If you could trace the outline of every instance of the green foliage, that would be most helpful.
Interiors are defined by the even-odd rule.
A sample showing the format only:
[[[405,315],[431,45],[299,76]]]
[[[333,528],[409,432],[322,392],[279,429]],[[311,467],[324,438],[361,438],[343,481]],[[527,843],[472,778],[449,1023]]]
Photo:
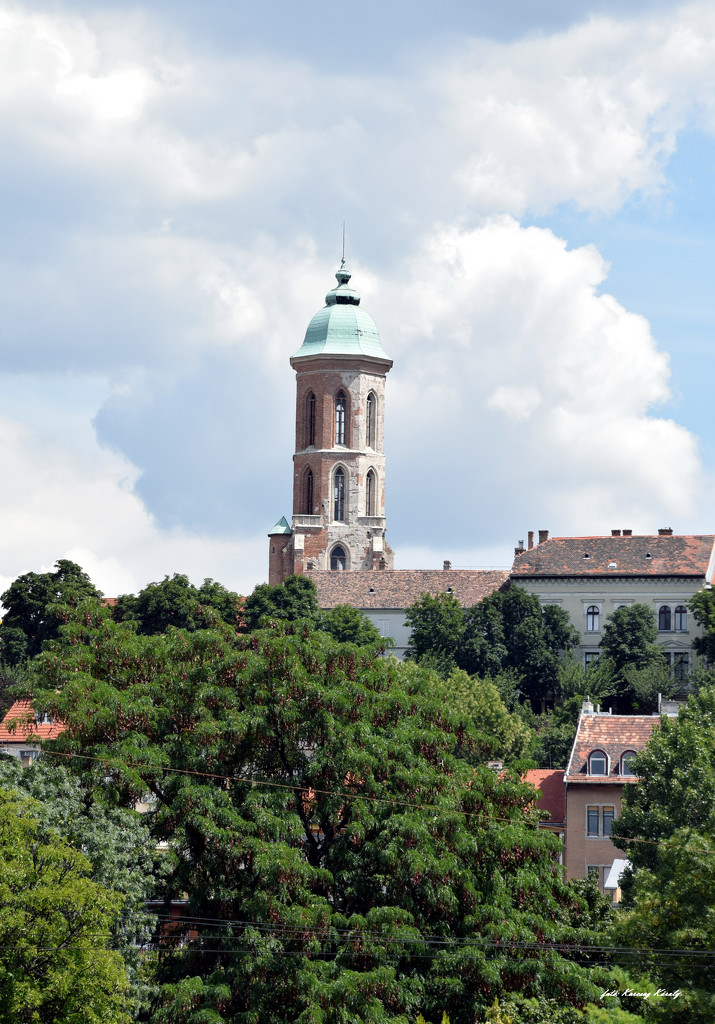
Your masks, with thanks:
[[[459,652],[462,646],[465,626],[464,621],[464,614],[455,595],[448,593],[441,593],[434,597],[425,593],[406,610],[405,623],[412,628],[405,658],[420,662],[429,657],[428,667],[439,670],[448,675],[458,664]]]
[[[424,595],[407,610],[406,621],[412,628],[407,656],[447,676],[456,666],[469,674],[483,678],[509,673],[519,678],[521,691],[535,704],[558,691],[559,667],[562,652],[570,650],[580,639],[565,611],[555,606],[541,607],[538,597],[516,586],[504,592],[496,591],[465,612],[452,594]]]
[[[101,598],[101,592],[96,589],[86,573],[76,564],[66,559],[60,559],[55,564],[56,571],[52,573],[28,573],[17,578],[0,597],[5,612],[0,629],[0,655],[3,661],[11,665],[16,665],[39,654],[45,641],[55,638],[61,621],[56,605],[75,605],[88,598]]]
[[[550,695],[558,694],[559,665],[562,652],[568,652],[579,642],[580,636],[571,623],[568,613],[555,605],[542,607],[538,597],[519,587],[512,586],[505,592],[497,591],[467,611],[465,617],[464,664],[460,665],[472,673],[482,676],[510,670],[520,675],[523,692],[535,704]]]
[[[243,610],[243,619],[247,630],[252,631],[259,628],[267,619],[275,620],[294,621],[298,619],[306,619],[316,625],[320,615],[317,602],[317,590],[312,580],[300,575],[291,575],[280,585],[261,584],[256,586],[252,594],[246,598]]]
[[[446,1010],[454,1024],[470,1024],[507,993],[576,1006],[596,997],[587,971],[553,947],[547,951],[529,944],[600,941],[578,928],[579,901],[552,858],[559,841],[536,827],[533,791],[514,770],[498,774],[472,767],[455,752],[467,743],[469,731],[434,688],[434,677],[418,666],[375,657],[373,649],[338,644],[324,631],[310,632],[305,621],[279,623],[246,636],[221,623],[214,630],[143,636],[88,604],[68,621],[59,640],[39,658],[42,686],[35,703],[68,723],[56,747],[91,754],[100,763],[76,761],[86,783],[121,805],[151,790],[157,806],[150,822],[154,838],[169,845],[165,899],[188,897],[183,912],[202,934],[174,953],[166,948],[159,963],[161,990],[153,1020],[168,1022],[405,1024],[421,1012],[433,1022]]]
[[[486,760],[498,758],[508,762],[524,756],[528,748],[531,736],[530,731],[520,717],[508,711],[493,683],[472,677],[462,670],[455,669],[446,680],[435,680],[436,691],[444,695],[445,704],[456,716],[468,724],[470,749],[464,752],[471,764],[483,764]]]
[[[708,661],[715,668],[715,588],[700,590],[689,602],[689,607],[697,621],[704,631],[704,636],[694,638],[694,650]]]
[[[110,928],[120,913],[122,897],[89,879],[91,865],[85,856],[57,835],[44,839],[38,802],[0,789],[0,1024],[128,1024],[130,1019],[125,1010],[128,984],[121,955],[106,948]]]
[[[554,708],[552,712],[536,717],[533,723],[534,732],[528,751],[529,756],[534,759],[540,768],[565,768],[568,762],[575,735],[583,700],[581,696],[573,696]]]
[[[618,917],[617,937],[620,941],[649,948],[715,949],[715,739],[715,687],[694,694],[675,719],[664,719],[634,763],[641,781],[626,789],[620,818],[614,824],[614,843],[627,851],[635,870],[632,877],[623,881],[628,909]],[[707,981],[703,962],[695,957],[664,957],[643,955],[643,962],[666,990],[682,989],[682,997],[659,1009],[657,1019],[706,1023],[715,1019],[715,990]],[[635,843],[627,842],[634,837],[648,841]]]
[[[362,613],[357,609],[348,605],[339,605],[334,608],[322,613],[320,620],[320,627],[332,636],[336,641],[344,643],[352,643],[362,646],[374,644],[384,648],[393,641],[382,637],[373,623]]]
[[[655,612],[646,605],[637,603],[619,608],[606,618],[603,627],[603,636],[600,644],[603,654],[609,661],[617,677],[622,679],[624,669],[631,667],[641,669],[662,662],[662,651],[657,642],[657,625]]]
[[[138,632],[144,634],[164,633],[169,626],[192,631],[212,626],[218,618],[234,626],[238,624],[241,608],[241,597],[208,577],[199,588],[195,587],[185,575],[175,574],[171,577],[165,576],[163,581],[149,584],[136,595],[123,595],[118,598],[112,611],[115,621],[133,620],[137,622]]]
[[[156,917],[146,911],[146,901],[154,895],[157,869],[155,844],[151,838],[146,817],[128,809],[107,807],[82,789],[77,780],[64,766],[64,760],[47,754],[25,769],[15,758],[0,759],[0,786],[23,799],[32,798],[41,841],[51,845],[57,837],[75,850],[79,850],[90,860],[89,876],[94,883],[121,896],[121,910],[109,929],[108,948],[120,950],[130,981],[130,1003],[135,1013],[149,1004],[150,988],[139,946],[149,943],[156,925]]]

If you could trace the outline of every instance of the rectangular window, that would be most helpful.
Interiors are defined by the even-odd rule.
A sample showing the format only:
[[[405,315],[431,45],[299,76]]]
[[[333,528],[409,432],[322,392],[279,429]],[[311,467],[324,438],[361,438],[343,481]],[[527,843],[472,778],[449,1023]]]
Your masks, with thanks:
[[[599,652],[586,652],[584,655],[584,666],[586,670],[592,665],[597,664],[599,657]]]
[[[610,837],[612,824],[614,819],[614,806],[604,806],[602,810],[602,835],[605,837]]]
[[[587,837],[598,838],[609,838],[611,834],[611,830],[612,824],[615,819],[615,805],[591,805],[587,807],[586,818],[586,833]]]

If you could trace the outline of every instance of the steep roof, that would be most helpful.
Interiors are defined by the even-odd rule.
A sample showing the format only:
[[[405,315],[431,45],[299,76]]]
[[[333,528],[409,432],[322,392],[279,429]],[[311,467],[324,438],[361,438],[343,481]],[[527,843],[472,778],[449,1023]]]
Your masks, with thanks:
[[[332,608],[339,604],[346,604],[365,609],[405,609],[426,592],[432,596],[451,591],[463,607],[470,607],[498,589],[506,589],[510,573],[506,570],[383,570],[345,571],[313,570],[305,574],[315,583],[318,594],[318,603],[321,608]]]
[[[565,800],[564,769],[534,769],[526,772],[525,779],[541,791],[537,803],[538,810],[548,811],[550,815],[550,823],[563,823],[565,815]]]
[[[711,583],[715,559],[715,535],[628,535],[624,536],[572,537],[558,537],[549,539],[515,556],[512,571],[512,577],[542,577],[567,576],[580,577],[677,576],[698,578]]]
[[[636,716],[582,713],[579,722],[575,739],[565,777],[566,782],[592,783],[599,784],[633,782],[633,776],[620,776],[621,756],[627,751],[641,752],[650,738],[654,727],[659,725],[660,719],[657,715],[645,716]],[[603,750],[608,756],[610,769],[607,776],[589,776],[588,771],[588,755],[595,750]]]
[[[39,737],[43,739],[55,739],[65,730],[65,724],[56,722],[43,724],[36,723],[32,706],[30,700],[21,700],[15,702],[8,711],[0,726],[0,743],[14,743],[26,742],[30,735]],[[7,728],[9,723],[19,719],[33,723],[19,725],[14,729]]]

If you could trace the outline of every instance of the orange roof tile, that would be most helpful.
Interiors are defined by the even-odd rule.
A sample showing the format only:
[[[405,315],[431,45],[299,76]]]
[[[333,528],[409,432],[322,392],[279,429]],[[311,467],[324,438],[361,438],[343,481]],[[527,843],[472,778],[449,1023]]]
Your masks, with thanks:
[[[538,810],[549,811],[551,823],[563,823],[565,815],[565,802],[564,769],[535,769],[527,771],[524,779],[541,791],[537,803]]]
[[[358,608],[381,609],[405,609],[425,593],[435,596],[450,589],[462,607],[470,607],[497,590],[505,588],[508,584],[509,574],[507,570],[465,570],[364,570],[339,572],[326,570],[311,570],[304,574],[316,584],[319,607],[326,609],[341,604],[348,604]]]
[[[0,725],[0,743],[25,742],[30,735],[45,739],[56,739],[65,729],[65,724],[58,722],[40,724],[36,722],[30,700],[21,700],[15,702],[8,711]],[[8,728],[8,723],[18,719],[25,720],[23,724],[19,724],[14,728]]]
[[[632,716],[582,713],[578,727],[565,777],[566,782],[593,783],[601,784],[633,781],[633,777],[620,775],[621,757],[627,751],[641,752],[650,738],[653,730],[660,722],[659,716]],[[588,755],[595,750],[603,750],[608,756],[608,776],[589,776],[588,771]]]
[[[680,576],[702,578],[703,582],[711,582],[714,561],[715,535],[629,535],[625,536],[551,538],[515,556],[511,577],[596,576],[618,577],[631,576]]]

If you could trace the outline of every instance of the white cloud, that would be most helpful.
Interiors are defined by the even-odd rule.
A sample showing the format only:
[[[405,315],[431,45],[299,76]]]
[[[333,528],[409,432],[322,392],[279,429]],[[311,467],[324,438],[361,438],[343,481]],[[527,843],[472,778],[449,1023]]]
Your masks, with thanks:
[[[627,510],[642,530],[653,529],[654,517],[678,515],[680,521],[694,514],[706,487],[694,436],[673,421],[657,417],[657,406],[669,397],[668,357],[658,349],[645,319],[626,311],[611,295],[598,293],[608,269],[593,246],[572,251],[548,229],[524,228],[511,218],[499,217],[472,231],[443,229],[435,233],[412,262],[410,274],[385,286],[390,298],[376,296],[375,311],[385,337],[393,337],[396,366],[391,381],[390,434],[399,436],[390,457],[410,467],[400,473],[405,505],[418,503],[426,524],[440,522],[442,530],[454,533],[470,508],[482,519],[499,508],[499,517],[486,525],[491,532],[527,515],[523,500],[565,532],[603,531],[619,509]]]
[[[657,348],[646,320],[600,292],[609,269],[594,246],[573,250],[548,230],[521,227],[516,217],[570,203],[589,211],[613,211],[635,194],[667,189],[664,165],[684,124],[715,126],[715,16],[707,3],[637,18],[597,19],[552,36],[533,37],[508,45],[461,40],[451,53],[400,77],[336,75],[283,59],[207,55],[133,15],[84,17],[0,5],[0,141],[29,197],[16,207],[17,235],[0,239],[3,365],[7,370],[60,375],[69,370],[103,377],[97,400],[79,419],[71,399],[57,405],[54,439],[19,406],[3,423],[1,471],[13,484],[0,504],[5,572],[20,572],[74,553],[107,592],[132,588],[173,570],[209,574],[243,590],[265,573],[265,531],[288,507],[248,504],[257,493],[290,503],[292,375],[287,362],[331,282],[321,239],[340,224],[346,207],[360,225],[362,253],[378,252],[369,271],[353,262],[356,283],[396,362],[389,384],[389,508],[411,543],[441,548],[445,530],[486,533],[483,548],[471,536],[460,542],[465,559],[489,558],[506,530],[523,534],[526,515],[562,522],[561,531],[604,528],[604,520],[626,510],[634,528],[652,529],[654,516],[695,516],[704,486],[694,436],[656,411],[669,396],[667,355]],[[218,479],[234,530],[235,542],[209,539]],[[185,514],[176,492],[208,526],[171,531],[157,525],[169,505]],[[27,257],[24,225],[40,207],[41,246]],[[90,424],[96,414],[100,430],[124,455],[98,445]]]

